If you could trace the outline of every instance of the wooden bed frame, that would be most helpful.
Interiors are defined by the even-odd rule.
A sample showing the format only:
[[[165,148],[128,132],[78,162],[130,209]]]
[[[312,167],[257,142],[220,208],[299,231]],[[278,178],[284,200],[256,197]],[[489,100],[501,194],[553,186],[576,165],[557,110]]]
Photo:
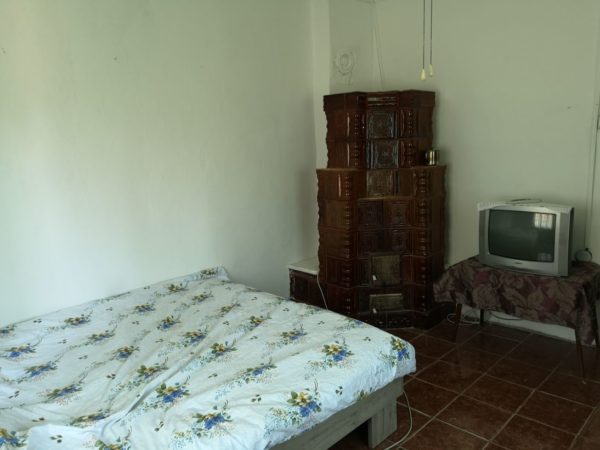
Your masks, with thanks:
[[[276,450],[326,450],[364,422],[368,420],[368,444],[370,448],[374,448],[382,442],[397,429],[397,399],[404,391],[403,378],[399,378],[347,408],[334,414],[324,421],[308,430],[272,448]]]

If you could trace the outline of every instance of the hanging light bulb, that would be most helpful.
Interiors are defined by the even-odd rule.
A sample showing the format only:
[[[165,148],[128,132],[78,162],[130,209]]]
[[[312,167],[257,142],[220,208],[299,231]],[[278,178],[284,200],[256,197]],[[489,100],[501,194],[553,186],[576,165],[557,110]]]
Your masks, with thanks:
[[[420,76],[421,81],[425,81],[427,77],[426,75],[425,64],[425,46],[426,24],[426,0],[423,0],[423,4],[422,27],[422,68]]]
[[[433,0],[430,0],[430,44],[429,65],[429,77],[433,77],[434,73],[433,66]]]

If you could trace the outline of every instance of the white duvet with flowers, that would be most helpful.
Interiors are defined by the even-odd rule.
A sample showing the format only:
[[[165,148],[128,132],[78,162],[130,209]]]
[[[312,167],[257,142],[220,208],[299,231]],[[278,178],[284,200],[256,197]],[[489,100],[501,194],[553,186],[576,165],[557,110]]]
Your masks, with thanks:
[[[266,449],[306,430],[357,401],[368,401],[368,394],[415,369],[414,349],[406,342],[376,328],[328,311],[300,304],[229,281],[225,271],[218,267],[0,328],[0,449]]]

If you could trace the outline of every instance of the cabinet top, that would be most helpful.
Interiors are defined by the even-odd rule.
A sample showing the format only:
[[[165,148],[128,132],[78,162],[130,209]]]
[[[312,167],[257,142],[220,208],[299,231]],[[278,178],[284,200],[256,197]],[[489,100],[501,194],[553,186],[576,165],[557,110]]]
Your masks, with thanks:
[[[319,264],[318,257],[314,257],[306,259],[288,265],[288,269],[297,271],[313,275],[318,275],[319,269]]]
[[[324,110],[376,108],[423,107],[433,107],[435,104],[435,92],[431,91],[411,90],[406,90],[402,91],[363,92],[359,91],[344,93],[324,95]]]

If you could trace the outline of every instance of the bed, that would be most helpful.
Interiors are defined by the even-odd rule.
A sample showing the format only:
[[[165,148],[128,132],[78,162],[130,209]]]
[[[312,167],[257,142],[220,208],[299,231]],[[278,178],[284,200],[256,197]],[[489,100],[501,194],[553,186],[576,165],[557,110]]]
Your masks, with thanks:
[[[415,351],[407,342],[356,320],[318,308],[300,304],[232,282],[222,268],[213,268],[0,328],[0,449],[18,448],[37,449],[59,448],[122,449],[260,449],[327,448],[364,421],[369,421],[369,446],[377,445],[396,428],[396,399],[402,392],[402,377],[415,370]]]

